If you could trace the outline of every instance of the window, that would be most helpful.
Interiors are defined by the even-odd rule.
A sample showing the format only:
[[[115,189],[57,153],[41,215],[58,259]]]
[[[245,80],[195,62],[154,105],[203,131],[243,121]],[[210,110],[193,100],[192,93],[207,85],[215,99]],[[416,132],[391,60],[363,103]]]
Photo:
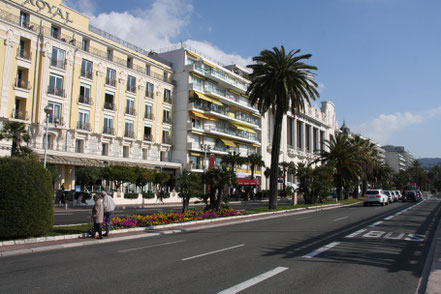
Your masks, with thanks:
[[[107,51],[107,60],[112,61],[113,61],[113,50],[108,48]]]
[[[65,51],[59,48],[55,47],[52,48],[51,66],[53,66],[61,69],[65,69]]]
[[[306,144],[306,149],[307,151],[311,151],[311,127],[310,125],[306,125],[305,136],[306,143],[305,146]]]
[[[29,14],[22,11],[20,11],[19,21],[19,25],[22,27],[29,28],[30,24],[30,19]]]
[[[133,121],[131,121],[127,120],[126,122],[125,120],[125,131],[124,136],[128,138],[133,138],[135,137],[134,132],[134,125]]]
[[[49,83],[48,94],[50,94],[61,97],[64,97],[63,81],[63,77],[57,75],[51,74],[50,77]]]
[[[114,97],[114,93],[110,92],[106,92],[105,94],[104,109],[113,110],[115,110]]]
[[[148,158],[148,150],[145,148],[143,148],[142,151],[142,158],[143,160],[147,160]]]
[[[130,150],[129,146],[123,146],[123,156],[124,158],[128,158],[130,153]]]
[[[127,91],[134,93],[136,93],[136,78],[132,76],[129,75],[127,81]]]
[[[57,123],[57,124],[61,122],[61,104],[53,102],[48,102],[48,105],[52,106],[53,111],[51,115],[50,113],[48,117],[48,122],[51,123]]]
[[[165,89],[164,92],[164,102],[171,104],[172,103],[171,96],[171,91],[169,89]]]
[[[169,131],[165,130],[163,130],[162,135],[163,135],[163,139],[162,142],[166,144],[171,144],[170,134]]]
[[[303,123],[301,121],[297,121],[297,145],[298,149],[303,149]]]
[[[54,150],[54,143],[55,139],[54,137],[56,136],[49,134],[48,133],[47,145],[47,149],[52,150]],[[45,148],[46,144],[46,134],[43,134],[43,149]]]
[[[106,156],[109,154],[109,145],[106,143],[102,143],[102,150],[101,155]]]
[[[196,156],[190,156],[190,161],[191,169],[202,169],[200,161],[200,157]]]
[[[145,114],[144,118],[147,119],[153,120],[153,116],[152,107],[154,107],[150,104],[145,104]]]
[[[287,122],[287,138],[288,146],[293,147],[294,145],[294,119],[290,117],[288,117]]]
[[[191,76],[191,83],[193,83],[193,87],[196,89],[202,90],[203,86],[203,84],[202,79],[200,79],[192,75]]]
[[[150,65],[146,64],[145,71],[146,75],[150,75]]]
[[[135,116],[136,115],[135,104],[134,99],[132,98],[127,98],[126,101],[126,114],[133,115]]]
[[[161,151],[160,154],[160,161],[169,161],[169,152],[165,151]]]
[[[171,124],[171,122],[170,111],[168,110],[163,110],[163,123]]]
[[[148,141],[152,141],[152,127],[150,126],[144,126],[144,140]]]
[[[81,76],[86,78],[91,79],[93,78],[92,70],[93,66],[93,64],[92,62],[85,59],[82,59],[81,74]]]
[[[199,129],[201,128],[201,124],[199,119],[192,118],[191,120],[192,122],[192,126],[193,128],[197,128]]]
[[[324,149],[325,132],[324,131],[320,131],[320,150],[323,151]]]
[[[116,71],[114,69],[108,68],[107,69],[106,80],[106,84],[115,87],[116,85]]]
[[[77,128],[81,130],[85,130],[90,131],[89,118],[89,111],[85,110],[79,110],[79,114]]]
[[[153,98],[154,92],[154,85],[151,83],[147,82],[146,85],[146,97]]]
[[[168,82],[169,80],[169,73],[168,72],[164,72],[163,75],[163,81]]]
[[[90,104],[91,104],[90,93],[90,87],[89,85],[81,84],[80,86],[79,103]]]
[[[90,44],[90,40],[86,39],[83,39],[82,42],[81,49],[84,51],[88,52],[89,50]]]
[[[60,33],[60,28],[52,25],[51,28],[51,29],[50,33],[51,37],[58,39],[59,39],[61,34]]]
[[[313,128],[313,151],[315,152],[319,150],[319,143],[318,134],[318,130],[317,128]]]
[[[104,116],[104,124],[103,131],[105,134],[109,134],[114,135],[113,121],[113,117],[109,116]]]
[[[129,68],[133,68],[133,58],[129,57],[127,57],[127,67]]]
[[[76,139],[75,142],[75,152],[78,153],[83,153],[84,151],[84,141],[79,139]]]

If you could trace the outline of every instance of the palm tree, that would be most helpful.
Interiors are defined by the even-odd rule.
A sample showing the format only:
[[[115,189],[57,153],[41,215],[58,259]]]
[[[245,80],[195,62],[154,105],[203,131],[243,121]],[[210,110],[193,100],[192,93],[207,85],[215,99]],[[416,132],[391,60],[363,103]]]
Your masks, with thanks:
[[[201,176],[198,174],[184,169],[178,181],[179,183],[179,188],[180,192],[179,195],[183,200],[182,214],[183,213],[184,213],[188,210],[189,206],[190,199],[197,196],[198,192],[197,190],[200,184]]]
[[[312,70],[317,70],[317,67],[306,64],[302,60],[311,58],[312,54],[297,55],[301,50],[292,50],[287,55],[283,46],[280,49],[274,46],[273,51],[267,50],[261,51],[259,56],[252,58],[256,63],[248,66],[253,71],[250,75],[251,83],[246,91],[252,105],[256,105],[260,113],[264,115],[270,108],[275,115],[274,131],[272,143],[271,160],[270,193],[269,208],[273,209],[277,207],[277,199],[278,167],[283,116],[290,110],[293,115],[303,110],[306,102],[310,105],[310,99],[315,100],[319,95]]]
[[[232,186],[236,184],[236,176],[233,170],[229,169],[225,166],[221,168],[213,168],[206,171],[205,176],[210,187],[210,208],[213,209],[219,210],[221,204],[224,199],[224,192],[226,188]]]
[[[292,162],[284,162],[286,161],[279,163],[279,168],[280,168],[283,180],[282,188],[283,190],[283,196],[286,196],[286,179],[288,174],[295,174],[295,172],[296,168],[294,163]]]
[[[245,161],[243,157],[241,157],[239,153],[233,152],[234,153],[229,153],[227,154],[222,156],[221,164],[225,166],[226,167],[231,167],[231,170],[234,171],[235,167],[239,165],[239,166],[243,164]]]
[[[262,155],[261,155],[257,153],[255,153],[248,155],[247,160],[247,161],[250,166],[251,174],[251,179],[254,179],[254,174],[256,166],[257,167],[265,167],[265,164],[262,158]]]
[[[335,167],[334,182],[336,189],[338,199],[343,201],[342,189],[346,186],[359,175],[361,166],[361,161],[359,149],[359,146],[353,144],[347,134],[341,133],[337,133],[329,140],[325,140],[325,145],[327,146],[327,150],[322,150],[319,160],[325,164],[329,164]]]
[[[21,150],[21,146],[22,142],[29,143],[30,137],[26,130],[24,123],[11,121],[6,121],[3,126],[3,128],[0,132],[0,140],[5,139],[12,140],[11,156],[16,156],[20,154]]]

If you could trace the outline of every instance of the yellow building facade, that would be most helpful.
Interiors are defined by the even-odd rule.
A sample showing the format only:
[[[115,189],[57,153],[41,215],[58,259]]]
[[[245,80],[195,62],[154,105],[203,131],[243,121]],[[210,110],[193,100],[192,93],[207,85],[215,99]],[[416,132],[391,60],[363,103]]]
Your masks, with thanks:
[[[46,119],[48,128],[47,135],[47,163],[57,165],[59,173],[56,187],[64,183],[66,189],[71,189],[75,183],[75,167],[91,165],[121,164],[138,165],[154,169],[158,168],[173,173],[182,165],[170,161],[172,131],[173,71],[170,63],[144,50],[90,25],[87,17],[62,4],[60,0],[0,0],[0,59],[4,65],[0,67],[0,121],[15,120],[25,123],[31,138],[29,145],[42,159],[46,145]],[[0,145],[0,155],[6,156],[10,154],[10,142],[2,141]],[[47,115],[44,108],[50,105],[53,113]]]

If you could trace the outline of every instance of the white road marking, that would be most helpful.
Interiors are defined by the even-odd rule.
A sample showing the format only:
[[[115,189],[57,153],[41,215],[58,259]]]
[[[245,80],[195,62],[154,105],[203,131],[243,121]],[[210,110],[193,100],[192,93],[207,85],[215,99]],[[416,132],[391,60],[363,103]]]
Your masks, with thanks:
[[[218,293],[219,294],[234,294],[244,290],[259,283],[276,275],[288,269],[289,268],[283,267],[277,267],[277,268],[255,277],[239,284]]]
[[[332,248],[340,244],[340,242],[333,242],[329,244],[314,251],[308,254],[303,256],[303,257],[307,258],[311,258],[315,256]]]
[[[384,218],[384,220],[389,220],[393,218],[395,216],[394,215]]]
[[[60,216],[67,215],[71,215],[74,213],[54,213],[54,216]]]
[[[230,247],[217,250],[205,253],[194,256],[181,259],[183,261],[184,261],[201,257],[217,253],[234,249],[245,246],[245,244],[239,244],[241,245],[232,246]]]
[[[159,244],[152,245],[140,247],[125,249],[117,251],[120,253],[125,253],[133,251],[145,249],[159,247],[173,244],[185,242],[185,240],[180,240],[178,241],[170,242]]]
[[[334,221],[338,221],[348,218],[348,216],[346,216],[344,217],[339,218],[332,220]]]
[[[361,229],[351,234],[346,236],[345,238],[352,238],[362,233],[368,229]]]
[[[378,225],[383,223],[383,221],[377,221],[377,222],[371,225],[370,226],[370,227],[374,227]]]

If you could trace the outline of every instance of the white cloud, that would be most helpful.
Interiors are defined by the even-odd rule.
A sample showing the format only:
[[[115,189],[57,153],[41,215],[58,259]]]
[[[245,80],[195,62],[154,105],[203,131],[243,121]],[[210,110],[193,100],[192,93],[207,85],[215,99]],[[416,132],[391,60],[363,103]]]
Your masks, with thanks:
[[[409,127],[420,124],[435,117],[441,116],[441,106],[436,108],[418,113],[409,113],[411,112],[388,114],[382,114],[371,121],[354,127],[354,131],[368,137],[381,144],[386,144],[388,139],[393,135],[404,131]]]

